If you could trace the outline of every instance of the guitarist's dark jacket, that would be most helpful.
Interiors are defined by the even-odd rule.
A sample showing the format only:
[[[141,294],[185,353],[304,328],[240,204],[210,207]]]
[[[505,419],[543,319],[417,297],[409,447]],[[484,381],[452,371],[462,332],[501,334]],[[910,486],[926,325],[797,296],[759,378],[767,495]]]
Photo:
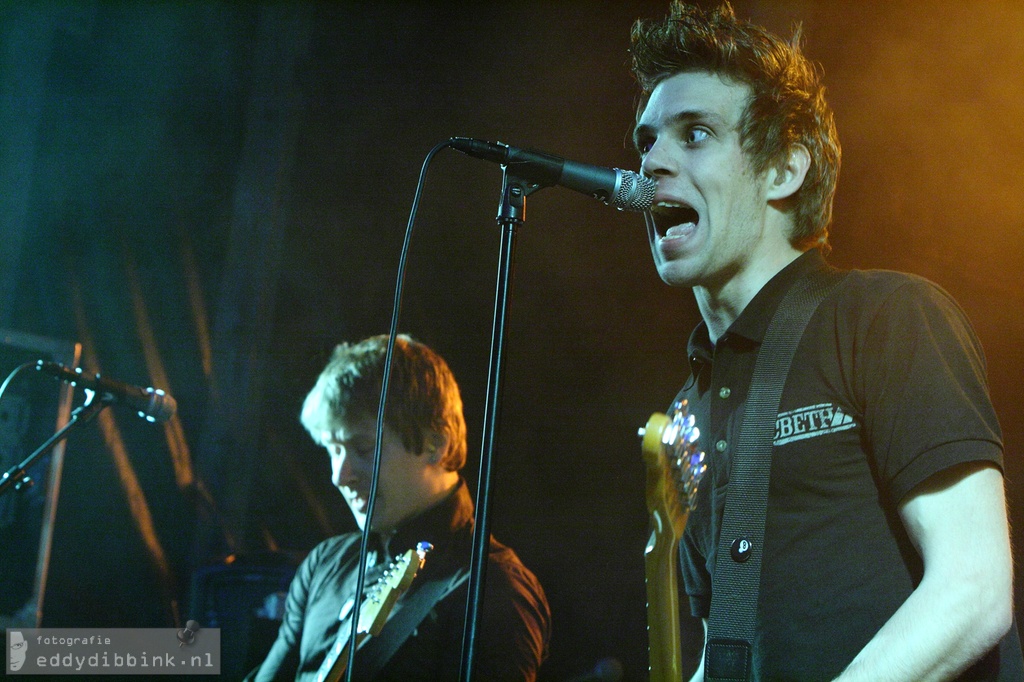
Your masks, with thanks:
[[[351,533],[329,538],[315,547],[300,566],[290,587],[279,635],[254,679],[260,682],[275,680],[313,680],[343,623],[347,632],[351,621],[339,621],[339,614],[355,589],[360,533]],[[474,676],[487,680],[533,680],[546,654],[551,614],[541,584],[519,559],[514,551],[491,538],[484,598],[477,635]],[[429,581],[444,580],[468,568],[471,551],[474,506],[464,481],[446,500],[402,526],[388,538],[372,535],[366,585],[371,586],[391,559],[425,540],[435,547],[395,612]],[[366,679],[359,669],[373,666],[381,669],[375,680],[457,680],[462,656],[461,647],[468,582],[464,580],[459,587],[436,603],[393,655],[383,664],[365,661],[375,647],[364,646],[357,653],[352,679]],[[377,639],[391,636],[387,625]]]

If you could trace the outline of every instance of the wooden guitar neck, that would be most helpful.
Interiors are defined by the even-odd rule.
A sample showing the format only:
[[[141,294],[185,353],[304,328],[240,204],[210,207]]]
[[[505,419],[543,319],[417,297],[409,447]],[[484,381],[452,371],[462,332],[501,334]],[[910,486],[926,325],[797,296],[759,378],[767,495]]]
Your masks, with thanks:
[[[699,481],[706,468],[703,453],[697,453],[696,446],[699,433],[686,409],[686,402],[674,404],[671,416],[659,413],[652,414],[645,428],[641,429],[643,455],[646,468],[646,498],[650,521],[650,535],[645,552],[645,568],[649,646],[649,679],[653,682],[669,681],[678,682],[682,675],[681,647],[679,629],[678,548]]]

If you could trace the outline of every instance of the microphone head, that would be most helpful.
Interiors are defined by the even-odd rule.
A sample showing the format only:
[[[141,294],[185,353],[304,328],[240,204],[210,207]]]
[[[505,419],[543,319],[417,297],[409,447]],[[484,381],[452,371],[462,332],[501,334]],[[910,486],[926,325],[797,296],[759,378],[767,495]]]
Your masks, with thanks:
[[[155,389],[149,387],[145,390],[149,397],[148,403],[144,407],[137,412],[139,416],[150,422],[165,422],[171,419],[176,413],[177,406],[174,398],[161,389]]]
[[[632,171],[626,171],[615,169],[620,175],[620,181],[614,195],[607,203],[621,210],[640,211],[646,211],[652,206],[657,187],[656,181]]]

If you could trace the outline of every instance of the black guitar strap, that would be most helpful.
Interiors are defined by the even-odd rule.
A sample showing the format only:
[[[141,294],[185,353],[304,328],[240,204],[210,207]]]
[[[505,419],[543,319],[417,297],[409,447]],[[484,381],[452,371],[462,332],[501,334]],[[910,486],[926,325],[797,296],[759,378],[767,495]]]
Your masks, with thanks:
[[[738,682],[758,679],[752,663],[754,645],[773,439],[781,395],[797,346],[814,311],[843,278],[844,273],[829,269],[813,273],[794,284],[784,297],[770,323],[757,357],[730,472],[728,494],[717,551],[705,657],[705,679],[709,682]]]

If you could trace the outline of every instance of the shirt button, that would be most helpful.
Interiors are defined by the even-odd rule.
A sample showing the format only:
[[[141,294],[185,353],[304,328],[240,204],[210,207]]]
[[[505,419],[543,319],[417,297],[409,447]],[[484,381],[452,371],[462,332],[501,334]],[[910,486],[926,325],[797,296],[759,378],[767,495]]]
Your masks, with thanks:
[[[750,558],[752,551],[752,543],[746,538],[737,538],[731,543],[730,552],[732,559],[738,563],[744,563]]]
[[[729,397],[731,393],[731,389],[728,387],[722,387],[719,392],[720,398],[725,399]]]
[[[715,447],[718,452],[724,452],[727,448],[727,441],[723,439],[716,442]]]

